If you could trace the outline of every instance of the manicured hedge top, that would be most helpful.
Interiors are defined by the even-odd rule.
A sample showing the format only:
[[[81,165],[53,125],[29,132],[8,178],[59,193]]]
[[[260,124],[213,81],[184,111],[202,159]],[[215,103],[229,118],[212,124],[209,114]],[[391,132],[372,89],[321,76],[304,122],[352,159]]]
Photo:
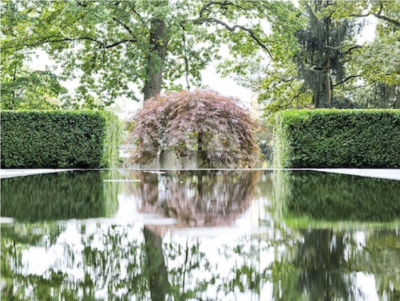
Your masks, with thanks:
[[[276,166],[287,168],[329,168],[349,167],[380,168],[400,168],[400,110],[353,110],[321,109],[319,110],[293,110],[276,113],[274,132],[274,160]]]
[[[61,168],[84,167],[96,168],[103,167],[112,167],[116,165],[118,158],[119,134],[119,124],[117,116],[111,112],[95,111],[1,111],[1,167],[6,168]]]

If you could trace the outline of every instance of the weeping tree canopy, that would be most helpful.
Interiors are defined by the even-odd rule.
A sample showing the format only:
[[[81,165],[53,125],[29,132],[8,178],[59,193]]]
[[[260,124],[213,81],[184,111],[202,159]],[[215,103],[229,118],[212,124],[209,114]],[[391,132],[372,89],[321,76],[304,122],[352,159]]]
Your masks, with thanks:
[[[333,106],[334,88],[340,85],[354,76],[346,78],[346,72],[345,65],[347,61],[346,58],[351,52],[350,47],[344,47],[345,43],[351,44],[353,38],[356,33],[356,26],[354,21],[346,19],[338,20],[332,19],[331,14],[318,17],[322,10],[328,8],[332,5],[332,1],[315,1],[305,2],[305,10],[308,20],[306,28],[299,30],[295,34],[301,46],[300,50],[294,57],[294,61],[297,66],[299,75],[304,81],[304,88],[312,91],[312,103],[317,107],[325,108]]]
[[[144,107],[134,116],[135,128],[128,140],[137,146],[130,158],[131,162],[143,164],[151,162],[158,154],[160,150],[173,149],[178,157],[188,156],[188,151],[195,150],[207,162],[221,162],[227,166],[248,166],[258,162],[261,154],[253,133],[257,126],[245,110],[239,107],[239,99],[231,97],[225,97],[216,92],[208,90],[197,90],[193,91],[172,92],[165,95],[159,95],[145,102]]]

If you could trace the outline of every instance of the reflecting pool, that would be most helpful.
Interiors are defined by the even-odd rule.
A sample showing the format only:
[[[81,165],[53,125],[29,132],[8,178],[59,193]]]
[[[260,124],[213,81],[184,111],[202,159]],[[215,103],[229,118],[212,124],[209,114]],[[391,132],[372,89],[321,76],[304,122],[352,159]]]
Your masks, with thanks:
[[[1,300],[294,300],[400,300],[400,181],[396,181],[307,171],[219,171],[215,170],[181,171],[140,171],[127,169],[115,171],[84,171],[1,179]]]

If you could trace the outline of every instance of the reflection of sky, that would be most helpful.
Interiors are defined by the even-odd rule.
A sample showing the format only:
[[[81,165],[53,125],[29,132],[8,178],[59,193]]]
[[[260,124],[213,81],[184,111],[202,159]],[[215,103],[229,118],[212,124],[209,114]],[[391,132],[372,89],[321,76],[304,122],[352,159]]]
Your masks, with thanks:
[[[267,241],[281,239],[268,212],[264,208],[269,207],[269,200],[264,197],[252,200],[249,209],[237,219],[232,227],[222,227],[191,229],[179,229],[170,228],[163,236],[163,244],[175,243],[184,248],[187,244],[191,246],[199,242],[200,252],[204,252],[205,256],[211,267],[211,272],[201,267],[187,276],[186,288],[194,287],[196,280],[210,280],[213,274],[218,274],[220,279],[231,279],[235,277],[232,268],[239,268],[244,265],[253,266],[260,272],[269,267],[275,260],[279,260],[285,248],[282,244],[274,248]],[[34,274],[48,276],[51,269],[56,272],[60,271],[76,281],[84,281],[85,272],[94,272],[93,268],[84,267],[84,242],[93,249],[104,250],[112,246],[105,244],[104,235],[110,233],[122,235],[126,232],[118,246],[121,250],[126,249],[134,242],[139,245],[143,242],[143,226],[147,224],[172,226],[177,221],[152,214],[142,214],[137,209],[137,198],[131,195],[125,193],[118,195],[119,211],[111,218],[79,220],[71,220],[64,222],[65,230],[58,236],[56,244],[45,247],[31,247],[23,251],[22,256],[23,275]],[[374,276],[360,272],[354,275],[355,279],[356,293],[359,298],[369,300],[378,300]],[[209,285],[205,296],[213,297],[219,300],[254,300],[259,298],[251,291],[230,293],[226,295],[222,292],[217,292],[218,280],[215,285]],[[173,259],[166,257],[166,264],[169,270],[176,269],[184,264],[185,258],[183,254]],[[269,281],[262,285],[260,299],[265,300],[271,300],[273,291],[273,283]],[[120,258],[120,271],[109,271],[121,279],[127,278],[127,258]],[[363,231],[357,231],[352,234],[359,245],[365,244],[365,235]],[[96,289],[96,297],[107,296],[107,285]],[[260,220],[269,220],[269,226],[260,227]],[[232,251],[239,245],[243,246],[242,251],[236,253]],[[114,293],[121,296],[127,291],[119,290]],[[256,256],[249,256],[251,247]],[[102,274],[106,282],[110,278]],[[70,259],[73,252],[74,260]],[[224,252],[230,255],[225,257]],[[85,229],[81,230],[83,225]]]
[[[344,287],[353,293],[356,300],[376,300],[387,292],[392,293],[399,277],[398,264],[400,260],[397,224],[383,229],[361,222],[354,226],[346,222],[293,226],[276,194],[283,187],[278,173],[253,171],[257,176],[248,171],[228,172],[202,171],[201,197],[199,198],[199,174],[189,171],[168,171],[161,174],[152,174],[133,171],[124,173],[106,173],[91,184],[104,188],[107,203],[105,216],[114,211],[110,217],[44,222],[40,220],[33,223],[12,222],[1,226],[8,230],[4,239],[5,250],[4,255],[8,265],[14,273],[2,280],[2,286],[15,291],[33,278],[29,275],[37,275],[47,279],[54,279],[54,273],[61,273],[63,280],[62,289],[82,290],[88,277],[95,282],[94,289],[98,298],[107,297],[110,287],[115,295],[123,296],[132,285],[132,279],[139,279],[140,284],[135,285],[145,290],[145,296],[141,299],[151,300],[146,273],[149,267],[148,259],[153,260],[146,247],[158,250],[162,239],[162,249],[170,283],[179,287],[182,281],[181,268],[186,265],[199,263],[192,271],[185,274],[185,292],[200,287],[199,283],[208,282],[204,292],[197,292],[204,299],[231,300],[270,300],[280,294],[285,298],[287,290],[307,296],[317,293],[331,293]],[[208,222],[199,227],[194,226],[178,213],[183,212],[185,218],[188,211],[200,220],[205,214],[221,223]],[[375,191],[392,188],[396,195],[397,187],[380,180],[365,179]],[[262,275],[259,294],[249,288],[244,271],[253,277]],[[14,237],[20,258],[14,261],[14,253],[8,249]],[[235,291],[226,295],[219,287],[234,282]],[[295,179],[309,180],[310,173],[300,171],[297,176],[290,174]],[[177,218],[164,217],[183,204],[190,207],[169,215]],[[244,283],[244,291],[240,292],[236,279],[237,272],[240,276],[240,283]],[[292,196],[300,197],[299,190],[286,189]],[[347,183],[355,176],[346,176],[339,177]],[[218,205],[208,207],[203,206],[207,201]],[[30,287],[30,297],[35,295],[35,287]],[[43,285],[41,280],[34,280],[35,285]],[[326,174],[311,173],[315,176],[319,175],[326,179]],[[209,283],[212,277],[216,278],[215,283]],[[190,251],[186,259],[186,247]],[[286,274],[286,269],[295,271]],[[132,182],[122,183],[124,179]],[[332,290],[329,282],[332,278]]]
[[[88,241],[90,236],[90,243],[85,245],[101,251],[110,246],[104,245],[103,234],[117,232],[122,235],[125,230],[128,235],[119,244],[119,248],[128,248],[130,243],[134,241],[138,244],[143,242],[142,228],[145,224],[158,225],[172,225],[175,220],[163,218],[154,214],[144,214],[137,211],[136,204],[136,198],[131,195],[121,194],[118,197],[119,211],[111,218],[79,220],[72,220],[65,222],[65,229],[59,236],[56,243],[48,247],[31,247],[22,252],[22,263],[23,269],[22,274],[27,275],[32,274],[48,276],[50,271],[66,273],[76,281],[83,281],[85,277],[84,262],[84,246],[83,241]],[[234,266],[238,268],[250,260],[261,271],[269,267],[274,260],[274,249],[268,247],[265,241],[250,240],[249,234],[255,229],[259,229],[258,222],[260,218],[265,218],[266,212],[257,210],[263,207],[260,203],[269,201],[266,199],[252,201],[250,208],[238,219],[232,227],[220,227],[193,229],[183,229],[173,233],[169,232],[164,234],[163,244],[175,243],[185,247],[187,243],[192,245],[200,241],[200,252],[204,252],[213,272],[217,271],[218,275],[224,279],[231,279],[235,276],[231,270]],[[249,253],[251,245],[260,251],[257,262],[253,262],[254,258],[250,259],[242,256],[242,253],[235,253],[229,252],[229,259],[223,255],[223,250],[231,250],[243,244],[243,253]],[[191,276],[193,285],[197,280],[210,280],[213,273],[198,268]],[[232,293],[225,296],[223,292],[217,293],[217,285],[209,286],[206,295],[215,297],[219,300],[232,300]],[[184,256],[178,256],[175,260],[166,262],[169,270],[182,266],[185,260]],[[128,261],[122,260],[118,278],[123,279],[127,276],[126,268]],[[263,286],[262,297],[272,296],[272,282]],[[236,292],[237,300],[253,300],[251,292],[240,293]],[[98,288],[96,295],[99,297],[107,295],[107,286],[102,290]],[[74,253],[74,261],[65,261],[70,258],[70,253]],[[84,232],[80,231],[82,225],[86,226]],[[186,286],[190,289],[190,281]],[[114,225],[121,225],[116,227],[112,229]]]

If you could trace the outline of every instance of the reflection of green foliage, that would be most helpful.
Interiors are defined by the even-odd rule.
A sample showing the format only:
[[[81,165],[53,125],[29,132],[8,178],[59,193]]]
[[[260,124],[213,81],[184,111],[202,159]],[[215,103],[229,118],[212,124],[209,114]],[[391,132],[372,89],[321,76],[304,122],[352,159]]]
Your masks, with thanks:
[[[396,230],[398,223],[386,223],[386,219],[397,218],[399,214],[400,182],[344,175],[301,171],[279,171],[274,174],[273,197],[272,206],[268,208],[275,223],[275,227],[280,227],[284,239],[280,245],[286,247],[272,265],[274,300],[356,300],[366,298],[361,295],[356,282],[356,273],[373,274],[377,283],[376,291],[379,297],[388,296],[387,300],[398,300],[399,290],[394,284],[400,279],[398,264],[400,256],[398,234]],[[356,232],[352,229],[362,229]]]
[[[305,215],[318,220],[341,221],[345,220],[352,221],[378,221],[382,222],[391,221],[400,218],[400,182],[388,180],[356,176],[335,174],[315,172],[293,171],[283,173],[281,181],[285,181],[285,190],[281,192],[279,201],[284,205],[289,217]],[[279,190],[279,184],[275,187]]]
[[[1,179],[1,208],[2,216],[12,217],[18,220],[31,221],[64,219],[77,218],[88,218],[109,216],[117,211],[117,191],[114,189],[116,184],[107,183],[103,184],[102,174],[97,171],[91,172],[68,172],[52,174],[45,174],[5,179]]]
[[[133,239],[129,238],[135,226],[129,225],[125,226],[115,225],[99,226],[96,231],[90,230],[84,225],[76,225],[79,235],[79,247],[58,243],[57,247],[62,247],[63,260],[59,262],[53,262],[49,258],[49,268],[43,273],[37,275],[31,272],[22,259],[23,251],[29,252],[31,247],[46,248],[52,247],[46,243],[46,236],[53,235],[49,230],[48,223],[34,224],[35,229],[42,229],[43,238],[32,246],[21,244],[19,237],[23,231],[11,231],[12,226],[2,226],[2,230],[9,228],[7,233],[13,232],[13,236],[2,237],[1,275],[5,285],[2,290],[1,297],[6,299],[13,295],[14,300],[82,300],[119,300],[117,296],[125,296],[120,300],[150,300],[156,301],[173,300],[189,300],[200,298],[201,293],[205,292],[212,281],[194,278],[192,273],[200,270],[209,271],[211,267],[204,255],[199,249],[199,242],[195,240],[187,242],[185,246],[173,241],[168,244],[162,243],[163,238],[148,229],[143,228],[143,236],[139,233]],[[166,264],[179,260],[184,264],[169,268]],[[70,270],[80,270],[78,274],[69,273]],[[33,233],[33,227],[27,227],[28,232]],[[102,246],[95,245],[100,239]],[[13,239],[17,241],[16,248],[13,243]],[[29,285],[35,289],[29,290]]]
[[[274,287],[274,300],[366,300],[358,289],[356,278],[357,273],[373,275],[377,283],[376,288],[377,295],[384,300],[398,300],[400,291],[398,285],[400,277],[400,272],[398,263],[400,259],[400,253],[398,249],[398,233],[394,230],[384,231],[378,230],[366,231],[365,241],[360,243],[356,241],[357,233],[344,230],[318,229],[306,230],[301,230],[303,238],[294,244],[288,244],[286,250],[280,254],[280,259],[274,262],[272,268]]]
[[[340,228],[333,228],[327,222],[321,230],[314,227],[306,229],[296,226],[287,227],[285,208],[288,194],[298,194],[299,190],[293,190],[293,179],[305,187],[307,182],[335,187],[339,191],[344,190],[337,175],[331,179],[322,173],[319,181],[314,180],[320,175],[312,172],[283,172],[274,174],[274,192],[271,200],[265,190],[271,189],[271,174],[267,172],[261,175],[259,194],[260,226],[264,232],[220,241],[220,237],[185,237],[168,233],[159,236],[159,225],[115,224],[107,222],[70,221],[66,222],[40,221],[33,223],[15,223],[1,226],[1,268],[2,286],[1,297],[5,300],[150,300],[154,301],[175,300],[241,300],[245,299],[276,300],[362,300],[366,298],[359,294],[358,274],[374,276],[376,287],[370,288],[382,299],[391,301],[399,299],[400,268],[400,242],[397,228],[371,228],[355,231],[344,222]],[[162,198],[162,180],[171,189],[174,184],[182,184],[181,190],[197,195],[199,181],[203,181],[203,196],[211,197],[214,193],[231,191],[226,186],[233,186],[239,189],[252,181],[238,181],[243,178],[258,179],[259,172],[246,171],[247,176],[231,171],[224,173],[201,171],[176,172],[161,174],[142,173],[141,181],[129,187],[141,206],[146,205],[139,192],[144,194],[157,190],[147,201],[158,202]],[[46,258],[43,272],[36,272],[30,264],[37,253],[54,254],[55,250],[57,258]],[[355,178],[343,176],[344,182],[349,182],[364,189],[368,186],[379,191],[381,183],[394,182],[381,180],[376,183],[365,184],[347,180]],[[116,178],[115,174],[93,172],[94,186],[103,186],[97,180]],[[102,190],[107,196],[118,191],[117,183],[105,183]],[[82,181],[91,173],[74,173]],[[213,191],[208,180],[220,181]],[[64,178],[66,187],[79,185]],[[217,217],[221,218],[230,211],[219,211]],[[199,205],[188,198],[194,210]],[[271,292],[268,285],[272,285],[272,297],[264,294]],[[138,174],[134,171],[130,178],[138,178]],[[79,187],[81,193],[90,188]],[[362,227],[371,223],[359,222]],[[62,190],[60,185],[55,185],[56,190]],[[388,196],[381,193],[383,199]],[[280,210],[284,213],[274,213]]]

